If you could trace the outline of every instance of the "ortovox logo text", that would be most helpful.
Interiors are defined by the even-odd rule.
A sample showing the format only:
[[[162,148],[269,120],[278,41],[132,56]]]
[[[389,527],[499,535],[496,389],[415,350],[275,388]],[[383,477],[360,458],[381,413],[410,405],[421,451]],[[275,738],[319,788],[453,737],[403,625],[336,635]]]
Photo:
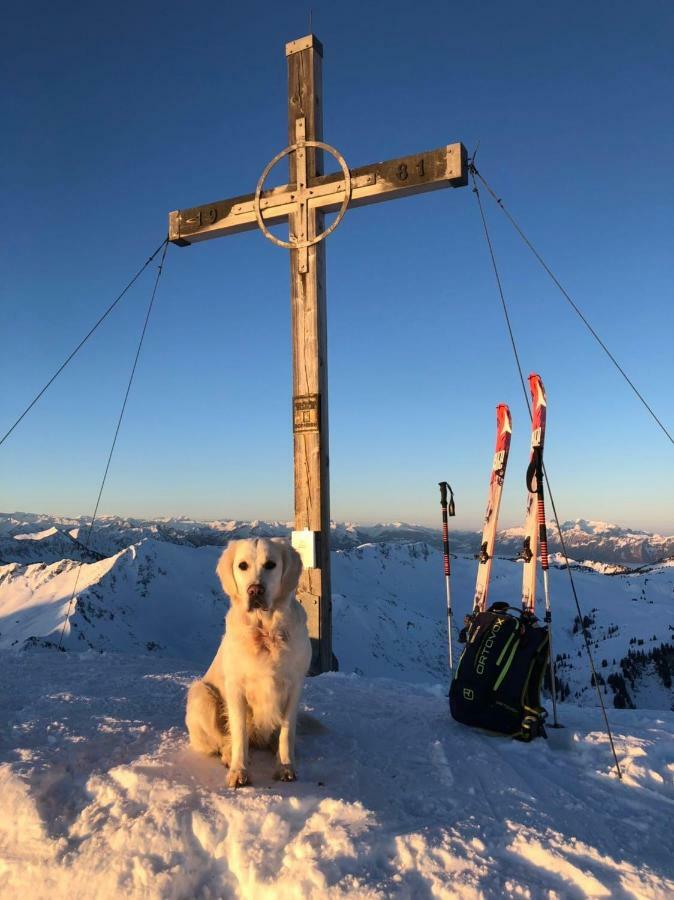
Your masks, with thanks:
[[[472,689],[468,688],[464,688],[463,691],[463,695],[464,699],[473,701],[474,697],[474,693]]]
[[[506,619],[504,618],[497,618],[490,631],[480,650],[476,665],[476,670],[479,675],[484,674],[486,662],[497,635]]]

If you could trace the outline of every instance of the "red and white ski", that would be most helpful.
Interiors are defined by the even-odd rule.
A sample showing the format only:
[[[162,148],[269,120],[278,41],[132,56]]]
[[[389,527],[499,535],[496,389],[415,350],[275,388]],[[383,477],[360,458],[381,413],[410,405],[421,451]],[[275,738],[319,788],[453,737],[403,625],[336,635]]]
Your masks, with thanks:
[[[531,373],[528,379],[532,398],[532,428],[530,460],[526,478],[528,492],[523,546],[521,555],[524,561],[522,597],[522,608],[535,614],[537,556],[540,542],[541,561],[544,572],[548,571],[548,557],[543,496],[542,471],[545,434],[547,402],[543,383],[539,375]]]
[[[532,400],[532,433],[530,461],[526,476],[526,481],[528,493],[524,543],[522,554],[524,561],[522,604],[523,610],[535,615],[537,553],[540,549],[541,566],[543,573],[545,604],[544,621],[548,629],[549,639],[549,658],[551,693],[553,709],[554,727],[559,727],[557,712],[555,662],[552,644],[552,619],[549,583],[549,564],[544,496],[544,480],[543,457],[546,424],[547,404],[545,391],[540,376],[532,373],[529,377],[529,382]]]
[[[512,422],[508,405],[501,404],[496,407],[497,426],[496,431],[496,442],[489,488],[488,500],[484,522],[480,551],[478,557],[479,561],[473,607],[473,613],[483,612],[486,608],[491,569],[502,491],[509,453],[512,429]]]

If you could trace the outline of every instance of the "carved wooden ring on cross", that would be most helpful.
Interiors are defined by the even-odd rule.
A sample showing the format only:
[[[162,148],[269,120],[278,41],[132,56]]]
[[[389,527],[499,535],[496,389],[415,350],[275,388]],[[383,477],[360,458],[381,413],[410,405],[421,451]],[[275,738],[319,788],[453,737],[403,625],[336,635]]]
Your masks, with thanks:
[[[334,147],[321,141],[306,140],[300,139],[295,143],[286,147],[275,156],[264,169],[257,183],[253,206],[258,225],[264,236],[279,247],[292,250],[303,250],[323,240],[334,231],[341,221],[348,207],[351,196],[351,174],[344,158]],[[300,236],[291,236],[289,241],[282,240],[273,235],[263,220],[261,205],[264,184],[271,170],[279,161],[292,152],[298,153],[297,178],[297,188],[290,194],[290,199],[298,205],[300,213]],[[331,186],[334,191],[342,187],[344,191],[344,197],[334,222],[322,233],[312,238],[308,238],[308,203],[313,197],[321,194],[308,184],[305,147],[320,149],[332,155],[338,163],[344,175],[344,186],[338,183]]]

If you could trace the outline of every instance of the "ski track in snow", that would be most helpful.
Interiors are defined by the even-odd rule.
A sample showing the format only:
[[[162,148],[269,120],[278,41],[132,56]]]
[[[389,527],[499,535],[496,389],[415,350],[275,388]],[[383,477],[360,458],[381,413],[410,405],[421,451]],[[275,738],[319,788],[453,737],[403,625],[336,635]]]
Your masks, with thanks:
[[[444,688],[350,675],[325,675],[307,682],[303,706],[326,727],[299,737],[299,782],[288,785],[272,781],[272,759],[261,752],[252,757],[253,786],[233,793],[224,787],[224,767],[189,750],[182,720],[185,689],[195,673],[188,664],[146,656],[33,650],[0,652],[0,810],[0,896],[5,897],[249,898],[604,897],[671,897],[674,893],[672,824],[674,813],[674,713],[618,710],[612,716],[625,779],[618,783],[598,710],[561,707],[566,728],[528,746],[465,728],[450,720]]]

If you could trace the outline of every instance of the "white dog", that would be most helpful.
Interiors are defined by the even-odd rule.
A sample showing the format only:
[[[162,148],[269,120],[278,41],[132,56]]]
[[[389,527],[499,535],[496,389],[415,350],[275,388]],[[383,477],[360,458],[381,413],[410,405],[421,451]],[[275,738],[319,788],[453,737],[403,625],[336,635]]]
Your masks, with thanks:
[[[229,768],[227,785],[234,788],[248,784],[248,744],[271,749],[277,740],[277,778],[286,781],[296,780],[294,750],[297,713],[303,682],[311,660],[311,648],[304,610],[294,596],[302,566],[299,555],[284,539],[232,540],[220,558],[216,570],[224,590],[233,601],[225,620],[225,633],[215,657],[203,679],[191,685],[187,698],[186,721],[192,747],[199,752],[218,755]]]

